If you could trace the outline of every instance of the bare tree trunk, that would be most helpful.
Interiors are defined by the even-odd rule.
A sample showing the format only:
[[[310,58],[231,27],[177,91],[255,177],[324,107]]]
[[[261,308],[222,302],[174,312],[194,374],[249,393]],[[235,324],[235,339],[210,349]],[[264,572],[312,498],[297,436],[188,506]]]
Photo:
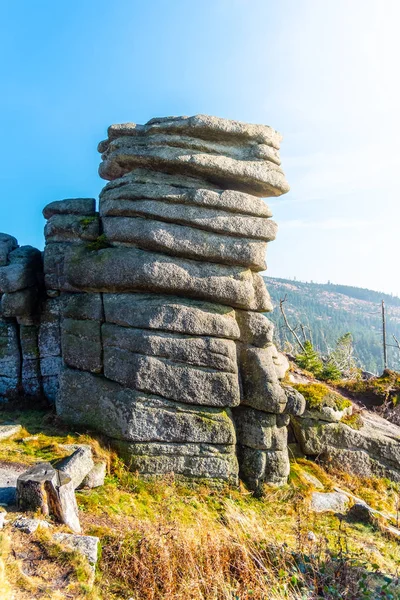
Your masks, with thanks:
[[[286,294],[284,298],[280,300],[280,308],[282,316],[283,316],[284,322],[287,328],[291,333],[302,350],[304,352],[305,352],[305,348],[299,337],[292,327],[290,325],[287,318],[286,314],[284,310],[283,305],[287,298]]]
[[[388,369],[387,352],[386,331],[386,326],[385,305],[383,299],[382,302],[382,323],[383,345],[383,350],[384,370]]]

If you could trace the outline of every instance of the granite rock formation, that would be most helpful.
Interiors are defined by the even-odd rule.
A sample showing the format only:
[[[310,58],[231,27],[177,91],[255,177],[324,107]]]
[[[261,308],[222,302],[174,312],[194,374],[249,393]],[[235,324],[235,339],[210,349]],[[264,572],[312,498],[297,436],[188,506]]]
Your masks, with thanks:
[[[59,416],[71,423],[92,428],[106,434],[133,469],[145,474],[174,473],[179,476],[237,482],[239,474],[257,492],[264,483],[284,484],[288,474],[287,427],[291,414],[302,414],[305,400],[295,390],[281,385],[287,366],[273,344],[273,326],[264,314],[273,308],[260,272],[264,270],[266,246],[275,238],[277,228],[262,197],[280,196],[289,189],[279,163],[280,136],[273,128],[199,115],[153,119],[143,126],[132,124],[110,126],[107,139],[98,146],[102,156],[99,174],[109,181],[100,194],[99,213],[93,199],[73,199],[53,202],[44,208],[46,247],[44,253],[44,282],[46,293],[42,303],[36,350],[43,394],[55,403]],[[7,306],[24,302],[33,309],[32,291],[36,285],[26,268],[19,271],[10,258],[17,243],[7,235],[0,242],[8,275],[8,288],[0,285],[7,316],[19,320],[26,313],[10,312]],[[6,376],[15,381],[24,377],[10,369]],[[14,342],[7,331],[5,348]],[[20,293],[22,297],[11,302],[7,297]]]

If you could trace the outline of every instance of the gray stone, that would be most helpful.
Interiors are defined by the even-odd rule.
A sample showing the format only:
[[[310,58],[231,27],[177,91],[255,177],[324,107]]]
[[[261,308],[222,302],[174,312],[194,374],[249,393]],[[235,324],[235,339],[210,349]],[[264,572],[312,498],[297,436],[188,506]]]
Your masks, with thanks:
[[[46,399],[52,404],[54,404],[58,393],[59,387],[59,380],[58,376],[42,376],[42,385],[43,393]]]
[[[355,429],[341,422],[337,423],[318,421],[312,419],[296,417],[292,419],[294,431],[304,453],[311,456],[319,456],[324,460],[331,462],[343,470],[364,476],[376,475],[400,481],[400,428],[375,414],[365,411],[359,416],[363,426],[359,429]]]
[[[72,424],[89,427],[104,433],[112,438],[118,438],[134,442],[170,442],[174,443],[185,442],[225,444],[235,444],[236,440],[234,427],[229,410],[218,408],[191,406],[125,388],[118,384],[101,377],[68,369],[62,371],[60,393],[57,399],[57,412],[61,418]]]
[[[16,239],[8,234],[0,233],[0,266],[4,266],[8,264],[8,256],[12,250],[18,247],[18,243]]]
[[[106,323],[102,325],[102,339],[104,348],[112,347],[140,354],[160,357],[196,366],[230,372],[237,373],[237,364],[236,347],[234,341],[218,339],[211,337],[193,337],[185,335],[123,327],[112,324]]]
[[[54,540],[72,549],[77,551],[84,556],[92,567],[96,565],[98,558],[98,549],[100,541],[98,537],[90,536],[61,533],[55,533],[53,537]]]
[[[42,271],[42,253],[37,249],[29,245],[25,245],[18,248],[10,252],[8,259],[10,264],[20,264],[34,271]]]
[[[179,258],[173,259],[165,255],[132,248],[110,248],[97,251],[91,251],[76,245],[67,258],[66,275],[70,285],[83,291],[102,292],[122,292],[149,291],[174,294],[199,298],[241,308],[263,311],[271,309],[271,302],[263,281],[249,270],[233,266],[224,266],[212,263],[201,263],[192,260]]]
[[[92,241],[96,239],[99,235],[99,220],[97,215],[86,216],[82,216],[67,214],[56,214],[49,219],[46,224],[44,233],[47,242],[73,242],[81,240]]]
[[[103,294],[105,317],[106,321],[120,325],[146,329],[152,329],[176,332],[191,335],[209,335],[215,337],[237,339],[240,335],[239,329],[235,319],[235,311],[228,307],[189,299],[152,294],[138,294]]]
[[[171,473],[187,479],[212,479],[226,481],[232,484],[238,484],[238,467],[235,452],[235,446],[188,443],[187,444],[135,443],[117,440],[111,440],[112,444],[127,463],[132,471],[137,471],[144,475],[165,475]]]
[[[300,473],[301,478],[305,480],[307,483],[311,484],[314,488],[319,489],[324,489],[324,486],[319,479],[314,476],[310,473],[309,474],[306,470],[302,469]]]
[[[347,512],[347,517],[350,521],[355,522],[359,522],[367,524],[376,524],[376,519],[373,513],[370,508],[366,503],[356,502]]]
[[[91,448],[86,445],[81,445],[69,456],[63,459],[57,463],[57,469],[68,475],[71,478],[74,489],[79,487],[84,479],[90,472],[93,469],[94,465]]]
[[[8,264],[8,257],[10,250],[9,244],[0,241],[0,267],[5,266]]]
[[[277,350],[277,348],[272,344],[268,349],[271,353],[272,359],[277,377],[280,380],[284,379],[286,374],[289,369],[289,362],[285,355]]]
[[[48,529],[52,526],[49,523],[42,519],[29,518],[20,516],[13,522],[13,527],[25,533],[30,534],[36,532],[38,528],[44,528]]]
[[[65,263],[72,246],[75,245],[67,242],[61,243],[47,243],[44,252],[44,273],[45,285],[48,290],[61,290],[71,292],[79,292],[79,290],[70,285],[66,279],[65,272]],[[85,243],[78,240],[78,243]]]
[[[23,510],[40,511],[45,515],[53,515],[58,522],[63,523],[76,533],[80,533],[80,527],[78,515],[78,511],[73,484],[71,478],[63,472],[57,471],[52,467],[50,463],[38,463],[19,476],[17,482],[17,505]]]
[[[284,412],[287,400],[285,392],[279,384],[272,359],[271,353],[266,349],[257,348],[249,346],[244,346],[240,352],[240,366],[242,378],[243,392],[242,404],[246,405],[261,411],[278,414]]]
[[[263,493],[263,485],[266,484],[279,486],[285,484],[290,471],[290,465],[287,450],[281,451],[266,450],[266,451],[249,448],[245,446],[238,446],[239,461],[240,469],[240,476],[248,486],[252,490],[259,494]]]
[[[27,465],[12,462],[0,461],[0,504],[9,506],[16,504],[16,488],[18,477],[27,470]]]
[[[8,382],[12,388],[14,386],[18,383],[21,367],[21,357],[19,345],[19,339],[17,325],[13,322],[8,322],[0,319],[0,378],[9,379],[9,382],[5,381],[4,380],[3,385],[0,381],[0,396],[2,393],[1,388],[8,387]]]
[[[10,251],[18,247],[18,242],[16,238],[8,234],[4,233],[0,233],[0,243],[3,243],[8,245]]]
[[[156,222],[165,222],[202,230],[216,234],[221,234],[225,237],[245,238],[267,242],[275,240],[278,225],[270,219],[234,213],[222,210],[176,203],[165,202],[157,200],[138,200],[129,203],[129,213],[127,216],[128,209],[125,205],[126,201],[118,201],[123,204],[122,210],[126,211],[123,216],[114,216],[116,201],[103,200],[101,204],[101,214],[106,227],[105,230],[107,235],[116,236],[118,231],[118,226],[125,229],[120,235],[125,237],[125,241],[129,241],[129,229],[137,229],[140,224],[137,220],[129,217],[140,217],[151,218]],[[184,233],[194,242],[196,239],[194,233],[184,229]],[[126,218],[127,224],[123,227],[123,222]],[[202,238],[197,237],[199,244]],[[177,229],[175,227],[169,230],[173,231]]]
[[[131,216],[134,209],[134,201],[143,199],[160,200],[165,202],[185,204],[192,206],[199,206],[204,208],[221,209],[229,212],[268,218],[272,216],[271,210],[263,200],[251,195],[232,190],[202,189],[203,181],[189,178],[178,181],[177,175],[172,175],[165,173],[136,169],[123,177],[109,182],[100,193],[100,213],[104,216]]]
[[[344,494],[336,492],[313,492],[311,499],[311,509],[315,512],[321,513],[322,512],[345,512],[349,503],[348,497]]]
[[[110,242],[114,245],[133,245],[146,250],[153,250],[174,256],[207,261],[231,265],[238,265],[258,271],[266,269],[265,257],[266,243],[258,240],[253,240],[246,238],[236,238],[209,232],[179,224],[169,223],[140,218],[110,217],[103,219],[104,232]]]
[[[0,293],[4,293],[15,292],[34,285],[36,281],[35,273],[23,264],[14,263],[6,266],[0,267]]]
[[[8,398],[15,395],[17,393],[19,382],[19,378],[13,378],[5,377],[0,375],[0,398]]]
[[[54,201],[45,206],[43,210],[43,215],[45,219],[49,219],[55,215],[76,215],[91,216],[95,214],[96,204],[96,200],[91,198],[80,198],[76,199],[66,199],[58,201]]]
[[[104,485],[105,478],[107,471],[107,464],[104,460],[100,462],[96,462],[91,470],[85,477],[79,487],[82,488],[88,488],[93,489]]]
[[[295,389],[290,386],[286,385],[283,388],[286,395],[287,402],[286,406],[285,411],[288,415],[294,415],[296,416],[303,415],[306,406],[306,402],[302,394]]]
[[[250,141],[257,143],[270,145],[278,150],[282,137],[277,131],[266,125],[251,124],[207,115],[199,114],[191,117],[184,116],[164,117],[153,118],[144,125],[140,125],[133,123],[128,123],[111,125],[108,129],[108,139],[111,140],[121,136],[132,136],[136,137],[144,133],[154,134],[162,132],[182,135],[197,134],[200,139],[217,140],[237,140],[238,145]]]
[[[343,417],[352,415],[353,410],[352,406],[347,407],[342,410],[336,409],[330,406],[322,406],[318,409],[306,409],[303,414],[302,417],[320,421],[324,421],[328,422],[337,423],[341,421]]]
[[[236,316],[240,331],[240,339],[243,343],[252,345],[257,347],[264,348],[272,344],[273,340],[274,324],[264,315],[256,312],[248,311],[236,310]]]
[[[41,393],[41,377],[38,342],[38,326],[29,326],[21,325],[19,333],[22,359],[21,382],[24,393],[29,396],[39,396]]]
[[[65,305],[63,314],[66,318],[81,320],[86,319],[100,321],[104,320],[102,298],[102,294],[90,294],[81,293],[77,294],[71,294]]]
[[[20,424],[0,424],[0,441],[3,441],[15,435],[21,431],[22,427]]]
[[[42,307],[40,324],[38,338],[38,344],[40,357],[43,358],[61,355],[61,335],[60,322],[64,304],[64,299],[61,297],[47,299]]]
[[[71,367],[96,373],[101,373],[103,365],[102,362],[101,325],[98,321],[83,320],[63,319],[61,326],[61,336],[62,356],[65,363]]]
[[[49,376],[52,377],[58,377],[59,374],[62,367],[62,360],[61,356],[51,356],[47,357],[43,357],[40,361],[41,373],[43,377]]]
[[[172,400],[191,404],[228,407],[238,405],[240,401],[240,394],[238,374],[197,367],[162,358],[143,355],[112,347],[104,347],[104,375],[108,378],[118,382],[127,387],[151,394],[156,394]]]
[[[104,179],[115,179],[136,168],[150,168],[204,178],[210,182],[222,187],[242,191],[260,196],[274,196],[287,192],[289,188],[279,165],[278,150],[280,135],[265,126],[251,125],[203,115],[189,117],[169,118],[150,122],[143,126],[128,124],[109,128],[109,139],[98,146],[103,160],[99,172]]]
[[[234,409],[234,418],[239,445],[261,450],[277,450],[284,451],[287,447],[287,429],[285,425],[277,427],[277,422],[276,415],[266,413],[244,406],[240,406]]]
[[[19,317],[30,316],[36,312],[38,299],[38,292],[36,287],[32,287],[11,293],[4,293],[1,299],[1,310],[4,317]]]

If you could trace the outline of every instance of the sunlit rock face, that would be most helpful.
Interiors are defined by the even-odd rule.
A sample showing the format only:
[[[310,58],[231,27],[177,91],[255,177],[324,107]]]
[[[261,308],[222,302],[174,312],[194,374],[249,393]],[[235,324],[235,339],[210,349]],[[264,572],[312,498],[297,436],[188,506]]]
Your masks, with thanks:
[[[39,352],[44,393],[56,402],[57,412],[65,421],[90,427],[107,435],[132,469],[148,475],[171,473],[190,478],[237,482],[239,473],[252,489],[259,491],[264,483],[283,484],[288,476],[287,431],[288,413],[303,411],[302,397],[293,400],[295,392],[280,385],[285,370],[273,344],[273,326],[264,314],[273,308],[260,273],[266,268],[266,247],[276,236],[277,227],[263,197],[279,196],[289,190],[279,159],[280,134],[268,126],[247,124],[199,114],[193,117],[154,118],[145,125],[127,124],[110,126],[107,139],[99,144],[102,159],[98,173],[109,182],[101,192],[98,212],[93,199],[73,199],[50,203],[44,210],[46,243],[44,255],[44,277],[46,293],[39,330]]]

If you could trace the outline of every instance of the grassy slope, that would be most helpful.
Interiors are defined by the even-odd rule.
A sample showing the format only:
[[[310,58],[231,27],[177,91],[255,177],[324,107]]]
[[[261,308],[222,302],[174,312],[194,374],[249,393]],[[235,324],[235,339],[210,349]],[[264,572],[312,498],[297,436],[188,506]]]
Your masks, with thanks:
[[[131,598],[135,600],[192,600],[302,598],[399,598],[395,591],[381,596],[376,592],[362,592],[364,584],[370,589],[385,584],[381,574],[394,575],[400,563],[399,545],[369,525],[347,523],[330,514],[317,515],[308,511],[309,498],[313,489],[304,476],[306,470],[318,477],[329,491],[336,484],[363,497],[376,508],[396,512],[398,497],[397,487],[384,480],[360,480],[341,473],[328,473],[309,461],[293,462],[290,484],[281,490],[267,489],[264,499],[256,499],[243,488],[239,489],[184,485],[169,478],[145,481],[127,470],[101,441],[89,435],[80,435],[63,428],[53,416],[39,411],[8,412],[2,411],[0,420],[14,419],[24,425],[25,431],[11,440],[0,443],[0,459],[31,463],[40,459],[53,460],[63,454],[60,443],[76,441],[90,443],[96,454],[107,457],[110,469],[104,487],[76,492],[84,532],[101,537],[102,552],[94,588],[90,593],[81,581],[79,561],[74,556],[62,559],[62,565],[69,564],[69,570],[56,591],[51,591],[44,573],[33,579],[21,574],[21,565],[15,558],[12,545],[19,541],[6,529],[0,542],[0,579],[5,600],[7,585],[12,587],[16,600],[28,598],[85,598],[93,600],[119,600]],[[33,539],[29,542],[42,550],[49,566],[46,572],[51,573],[51,564],[61,556],[48,539]],[[315,532],[315,539],[309,539],[309,531]]]

